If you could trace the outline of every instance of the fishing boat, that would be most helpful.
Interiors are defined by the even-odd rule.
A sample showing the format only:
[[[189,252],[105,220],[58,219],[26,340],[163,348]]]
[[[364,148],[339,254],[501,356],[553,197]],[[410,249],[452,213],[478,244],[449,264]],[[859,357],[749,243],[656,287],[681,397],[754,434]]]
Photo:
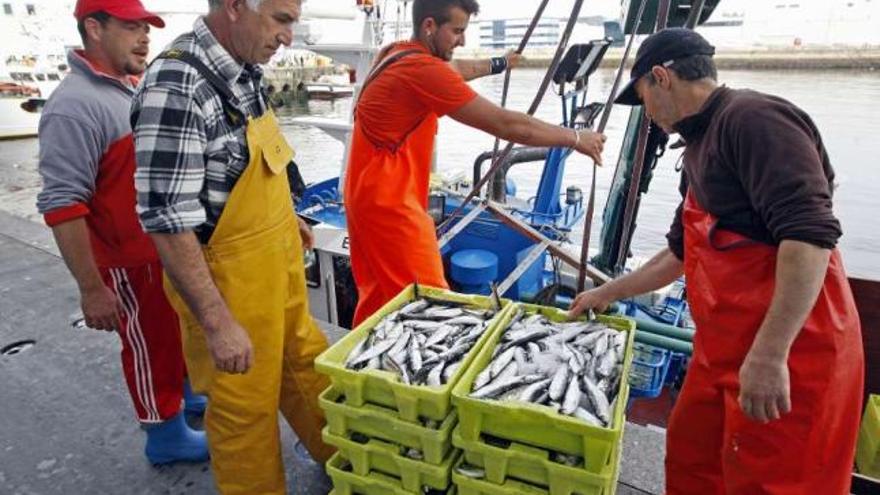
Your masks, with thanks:
[[[339,98],[350,97],[354,95],[354,86],[348,82],[347,76],[337,75],[332,76],[326,75],[312,82],[303,84],[306,93],[309,99],[326,100],[334,100]]]
[[[666,149],[668,137],[650,124],[641,107],[631,109],[611,188],[603,212],[603,223],[594,256],[588,256],[589,222],[585,229],[585,241],[581,247],[568,242],[569,234],[593,216],[594,183],[591,192],[573,186],[561,191],[562,177],[570,150],[554,148],[509,147],[499,154],[499,146],[474,158],[473,180],[434,180],[429,199],[429,211],[438,227],[438,237],[450,287],[459,292],[487,294],[493,286],[504,298],[566,308],[579,288],[599,284],[626,272],[631,261],[630,246],[637,223],[640,198],[647,193],[660,152]],[[633,366],[639,376],[630,376],[633,401],[628,413],[629,420],[664,427],[687,368],[695,328],[689,316],[684,279],[665,289],[618,303],[614,311],[637,321],[636,339],[642,349],[640,366]],[[309,185],[297,201],[297,213],[313,222],[316,241],[307,269],[310,303],[316,317],[349,329],[357,302],[357,294],[350,267],[344,196],[345,159],[339,177]],[[585,96],[591,77],[612,40],[606,39],[568,46],[564,35],[547,77],[564,106],[563,126],[574,128],[591,127],[611,102],[588,102]],[[708,21],[720,1],[648,0],[641,14],[638,1],[626,2],[625,34],[647,34],[665,26],[686,26],[692,28]],[[865,396],[880,392],[880,281],[850,279],[862,319],[867,360]],[[382,26],[371,9],[365,9],[363,44],[357,47],[312,46],[308,48],[357,68],[356,94],[382,37]],[[515,184],[506,176],[509,170],[521,163],[544,162],[537,194],[531,198],[517,197]],[[294,119],[297,123],[318,126],[344,144],[347,158],[352,121],[305,118]],[[880,487],[879,482],[853,474],[853,493],[867,493]],[[537,105],[543,96],[544,86],[534,100]]]
[[[31,137],[37,134],[41,110],[50,95],[58,85],[66,73],[66,66],[50,68],[32,64],[11,64],[0,60],[0,139],[6,139]]]

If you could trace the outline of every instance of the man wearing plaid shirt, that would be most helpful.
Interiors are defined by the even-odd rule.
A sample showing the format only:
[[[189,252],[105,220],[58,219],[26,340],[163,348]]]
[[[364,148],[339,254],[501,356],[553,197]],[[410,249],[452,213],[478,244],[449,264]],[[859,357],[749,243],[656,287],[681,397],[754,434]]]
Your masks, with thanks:
[[[330,383],[314,371],[313,360],[328,344],[309,314],[301,249],[312,244],[308,226],[295,216],[285,171],[293,155],[259,89],[262,73],[256,64],[267,63],[280,45],[290,45],[301,8],[300,0],[211,0],[209,13],[195,22],[194,31],[177,38],[146,72],[131,109],[137,164],[135,182],[140,220],[153,239],[166,268],[166,292],[180,315],[184,351],[193,388],[210,396],[205,422],[215,478],[221,493],[285,493],[277,417],[279,409],[316,461],[326,461],[333,451],[320,440],[324,421],[316,396]]]

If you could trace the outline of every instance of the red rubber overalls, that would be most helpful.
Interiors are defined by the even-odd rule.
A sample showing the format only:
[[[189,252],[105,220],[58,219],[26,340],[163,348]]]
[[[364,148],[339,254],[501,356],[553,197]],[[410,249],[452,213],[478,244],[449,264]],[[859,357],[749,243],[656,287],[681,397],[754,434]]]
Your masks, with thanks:
[[[688,298],[697,328],[693,356],[681,394],[671,417],[667,437],[666,480],[668,494],[808,495],[848,494],[862,400],[864,366],[860,325],[855,305],[838,250],[833,250],[823,288],[805,325],[792,346],[788,363],[790,372],[792,411],[781,419],[764,425],[746,418],[738,405],[738,372],[768,309],[774,292],[777,248],[750,240],[732,232],[714,228],[718,220],[702,209],[691,193],[687,194],[683,216],[685,235],[685,272],[689,290]]]

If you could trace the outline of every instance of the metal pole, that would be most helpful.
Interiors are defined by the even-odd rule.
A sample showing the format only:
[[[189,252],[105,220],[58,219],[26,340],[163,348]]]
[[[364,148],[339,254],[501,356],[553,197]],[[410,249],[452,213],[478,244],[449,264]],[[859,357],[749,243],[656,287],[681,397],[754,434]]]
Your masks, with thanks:
[[[685,26],[690,29],[694,29],[699,22],[705,5],[705,0],[695,0],[692,4],[691,11],[687,20]]]
[[[575,0],[573,8],[551,64],[527,113],[529,115],[533,115],[539,106],[553,77],[560,63],[583,4],[584,0]],[[503,163],[507,156],[513,148],[514,142],[509,142],[487,172],[473,187],[471,191],[451,215],[442,224],[437,227],[437,232],[443,232],[451,219],[466,207]]]
[[[588,264],[588,251],[591,235],[592,223],[595,211],[595,202],[597,165],[594,161],[587,211],[585,217],[579,272],[576,291],[580,292],[584,290],[586,281],[586,268]],[[610,113],[618,90],[627,61],[639,29],[647,0],[642,0],[637,13],[634,29],[619,65],[618,70],[597,129],[597,133],[603,133],[610,117]]]
[[[522,54],[540,19],[549,1],[550,0],[543,0],[536,12],[521,41],[516,53]],[[512,68],[508,66],[505,75],[501,100],[501,107],[505,109],[509,90]],[[500,146],[500,138],[496,137],[494,142],[492,159],[492,163],[496,162]]]
[[[625,207],[619,249],[617,258],[621,268],[625,265],[625,256],[630,244],[629,239],[632,232],[630,227],[634,219],[636,201],[643,171],[650,124],[647,114],[643,112],[638,138],[635,161]],[[670,0],[660,0],[655,31],[663,29],[667,27],[670,5]]]

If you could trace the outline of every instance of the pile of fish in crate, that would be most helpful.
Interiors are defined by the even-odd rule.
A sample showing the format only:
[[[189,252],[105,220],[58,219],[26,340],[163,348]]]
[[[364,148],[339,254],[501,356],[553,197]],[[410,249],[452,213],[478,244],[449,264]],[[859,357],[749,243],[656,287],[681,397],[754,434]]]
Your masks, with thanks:
[[[597,321],[568,321],[561,310],[513,303],[413,285],[316,359],[316,370],[329,375],[332,384],[319,399],[328,421],[322,438],[339,449],[326,468],[334,483],[334,494],[486,494],[547,493],[555,495],[612,494],[616,481],[628,388],[626,380],[630,364],[634,325],[627,319],[602,317]]]

